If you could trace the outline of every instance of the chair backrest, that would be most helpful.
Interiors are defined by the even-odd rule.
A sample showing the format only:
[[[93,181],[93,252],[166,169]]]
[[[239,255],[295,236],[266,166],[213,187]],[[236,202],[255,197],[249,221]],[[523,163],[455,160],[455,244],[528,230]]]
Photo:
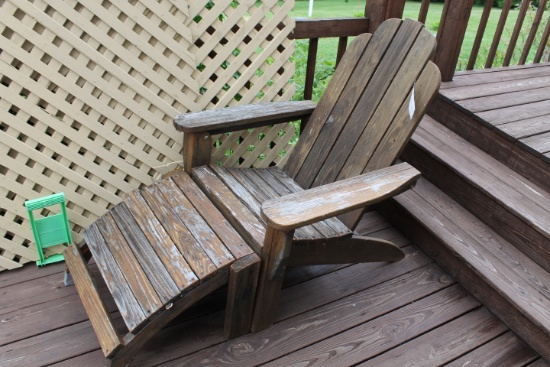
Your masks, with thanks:
[[[421,23],[411,20],[390,19],[384,22],[373,35],[365,34],[358,36],[350,45],[308,123],[285,168],[288,174],[306,189],[389,166],[395,162],[424,114],[428,105],[437,92],[440,84],[440,72],[431,61],[435,51],[435,37],[426,30]]]

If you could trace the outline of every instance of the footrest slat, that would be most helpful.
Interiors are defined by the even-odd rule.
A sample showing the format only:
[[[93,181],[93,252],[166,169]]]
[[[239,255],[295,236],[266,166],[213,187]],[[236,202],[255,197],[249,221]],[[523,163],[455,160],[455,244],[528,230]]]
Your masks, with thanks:
[[[64,253],[66,263],[69,269],[85,309],[90,319],[93,328],[96,333],[103,351],[106,357],[110,357],[119,351],[123,346],[120,338],[114,328],[112,322],[110,315],[103,301],[100,297],[94,281],[77,246],[73,245],[66,249]]]

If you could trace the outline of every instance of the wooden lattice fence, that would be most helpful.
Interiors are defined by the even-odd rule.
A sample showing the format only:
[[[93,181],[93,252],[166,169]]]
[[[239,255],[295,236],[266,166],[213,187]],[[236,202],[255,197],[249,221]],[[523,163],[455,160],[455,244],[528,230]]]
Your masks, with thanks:
[[[181,162],[182,136],[172,127],[172,118],[177,113],[264,101],[289,100],[295,91],[289,80],[295,71],[289,59],[294,47],[287,37],[294,25],[290,13],[294,1],[215,0],[89,0],[0,0],[0,152],[4,158],[0,162],[0,270],[12,269],[37,258],[23,204],[25,200],[63,191],[66,195],[74,240],[80,241],[80,231],[118,202],[125,193],[151,183]],[[283,152],[292,150],[289,142],[294,134],[294,126],[285,125],[217,137],[213,153],[215,161],[228,165],[264,166],[284,163]]]

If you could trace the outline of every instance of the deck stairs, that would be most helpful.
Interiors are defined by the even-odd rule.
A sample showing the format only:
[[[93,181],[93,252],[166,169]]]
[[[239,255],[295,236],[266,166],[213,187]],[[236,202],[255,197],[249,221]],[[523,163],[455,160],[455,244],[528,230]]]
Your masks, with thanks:
[[[428,115],[421,123],[401,157],[419,169],[423,176],[414,188],[377,208],[395,225],[420,246],[445,269],[545,359],[550,362],[550,193],[456,134]]]

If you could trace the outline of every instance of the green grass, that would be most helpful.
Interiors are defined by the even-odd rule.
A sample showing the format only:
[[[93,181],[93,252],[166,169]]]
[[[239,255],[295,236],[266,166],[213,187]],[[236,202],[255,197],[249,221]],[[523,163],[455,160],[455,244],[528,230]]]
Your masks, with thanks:
[[[314,6],[313,17],[318,18],[350,17],[363,16],[365,0],[315,0]],[[459,69],[465,68],[476,34],[483,10],[483,6],[474,6],[472,11],[460,56]],[[490,16],[478,59],[476,68],[484,67],[486,57],[501,13],[501,9],[493,8]],[[511,36],[518,13],[517,9],[510,11],[497,56],[501,60],[508,45],[508,40]],[[443,7],[443,3],[431,3],[426,21],[426,28],[435,34],[437,32]],[[319,60],[335,60],[336,56],[337,40],[333,39],[320,40],[318,56]],[[421,3],[417,1],[407,1],[404,13],[404,18],[417,19]],[[294,17],[308,17],[309,1],[296,1]],[[526,18],[526,22],[534,16],[534,11],[529,11]],[[520,37],[525,37],[529,30],[523,30]],[[514,54],[515,59],[519,58],[520,50]],[[531,54],[531,60],[536,50],[532,50]]]

